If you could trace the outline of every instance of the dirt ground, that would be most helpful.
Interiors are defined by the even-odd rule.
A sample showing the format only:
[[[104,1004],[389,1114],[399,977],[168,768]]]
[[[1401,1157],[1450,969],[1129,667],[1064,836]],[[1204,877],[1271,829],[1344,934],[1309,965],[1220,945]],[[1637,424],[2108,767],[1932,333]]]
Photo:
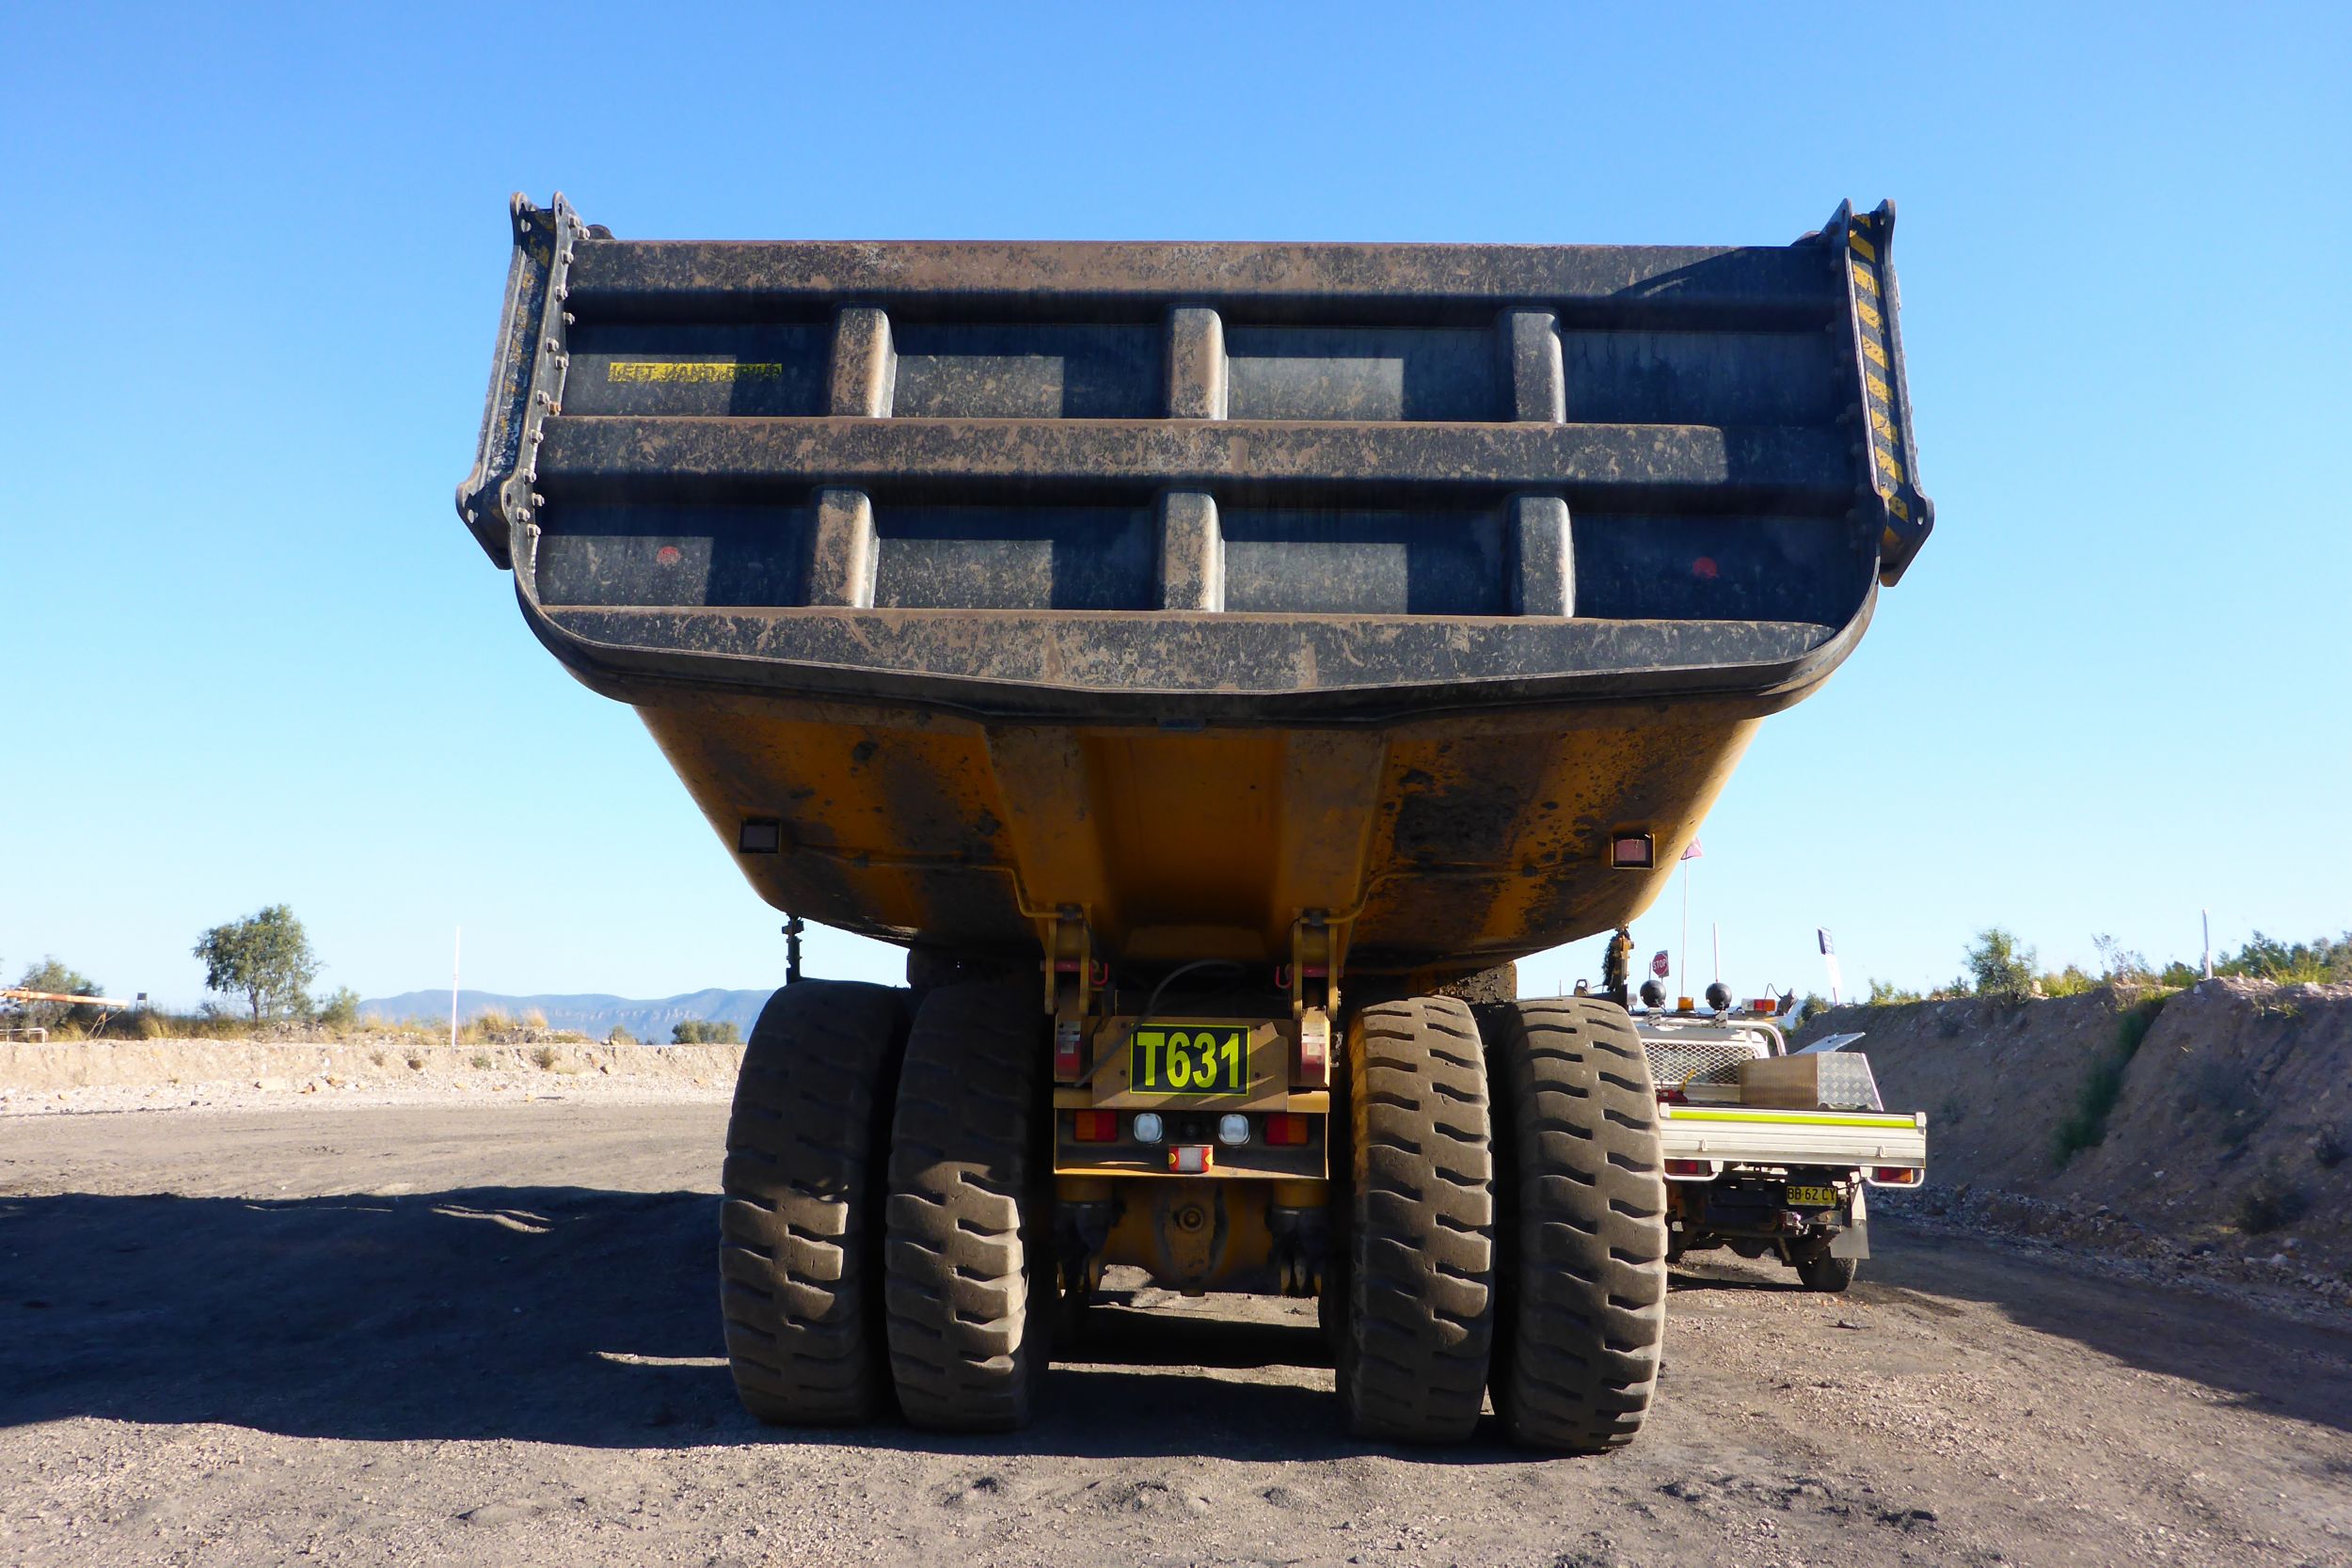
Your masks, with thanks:
[[[1410,1451],[1352,1442],[1340,1428],[1321,1342],[1304,1307],[1276,1301],[1161,1302],[1146,1291],[1102,1309],[1088,1343],[1052,1375],[1037,1424],[1010,1439],[939,1438],[896,1427],[814,1434],[763,1430],[738,1410],[721,1359],[712,1278],[722,1106],[551,1101],[352,1108],[304,1097],[279,1109],[0,1117],[0,1564],[475,1563],[507,1565],[1003,1562],[1374,1564],[2352,1563],[2352,1323],[2269,1313],[2252,1295],[2155,1286],[2062,1254],[1875,1225],[1879,1253],[1847,1298],[1805,1294],[1767,1266],[1710,1263],[1677,1271],[1661,1407],[1635,1446],[1605,1460],[1534,1460],[1488,1437],[1461,1449]]]

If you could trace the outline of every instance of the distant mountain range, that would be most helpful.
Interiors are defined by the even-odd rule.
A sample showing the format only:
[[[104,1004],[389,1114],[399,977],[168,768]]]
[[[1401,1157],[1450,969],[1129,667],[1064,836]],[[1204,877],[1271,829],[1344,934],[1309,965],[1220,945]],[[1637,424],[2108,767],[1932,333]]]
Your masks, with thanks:
[[[617,1026],[643,1041],[668,1042],[675,1023],[690,1020],[733,1022],[747,1038],[758,1014],[773,991],[709,989],[657,1000],[634,1000],[602,994],[506,995],[468,990],[458,992],[458,1011],[462,1022],[494,1010],[516,1019],[534,1011],[544,1015],[549,1027],[576,1031],[600,1039]],[[422,990],[361,1001],[358,1012],[390,1022],[448,1019],[451,1003],[450,992]]]

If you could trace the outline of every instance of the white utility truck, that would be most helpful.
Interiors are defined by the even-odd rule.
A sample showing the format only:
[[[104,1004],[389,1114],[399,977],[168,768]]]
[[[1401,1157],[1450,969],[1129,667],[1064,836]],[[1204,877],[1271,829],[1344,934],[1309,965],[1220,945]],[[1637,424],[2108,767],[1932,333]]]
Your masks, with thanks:
[[[1833,1036],[1792,1053],[1767,1001],[1708,1012],[1639,1007],[1631,1013],[1657,1086],[1666,1186],[1670,1262],[1692,1251],[1726,1246],[1743,1258],[1779,1257],[1814,1291],[1843,1291],[1868,1253],[1867,1188],[1915,1188],[1925,1180],[1926,1114],[1887,1110],[1866,1057],[1846,1048],[1862,1036]]]

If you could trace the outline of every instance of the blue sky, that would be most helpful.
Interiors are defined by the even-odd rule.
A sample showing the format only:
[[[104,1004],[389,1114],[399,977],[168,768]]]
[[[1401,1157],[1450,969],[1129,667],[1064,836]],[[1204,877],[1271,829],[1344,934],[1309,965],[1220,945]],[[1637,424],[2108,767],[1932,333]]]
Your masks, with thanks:
[[[780,978],[776,917],[748,893],[631,713],[580,689],[537,646],[450,502],[471,454],[505,262],[507,193],[566,191],[586,216],[629,237],[1182,237],[1780,244],[1819,224],[1841,198],[1900,202],[1898,255],[1922,469],[1941,527],[1849,666],[1814,700],[1769,723],[1707,827],[1692,890],[1695,943],[1718,921],[1735,984],[1819,984],[1812,927],[1836,929],[1849,978],[1947,979],[1973,930],[2000,922],[2062,962],[2106,930],[2154,957],[2193,952],[2202,905],[2223,942],[2352,926],[2345,637],[2352,222],[2352,29],[2340,8],[1759,8],[1404,7],[714,8],[565,6],[193,10],[21,3],[0,13],[0,969],[53,952],[119,990],[196,999],[199,928],[281,899],[305,919],[336,983],[371,994],[444,983],[461,921],[469,986],[649,995]],[[886,978],[894,955],[823,933],[814,969]],[[1596,969],[1588,942],[1530,967],[1530,990]],[[1674,895],[1636,927],[1644,952],[1677,942]]]

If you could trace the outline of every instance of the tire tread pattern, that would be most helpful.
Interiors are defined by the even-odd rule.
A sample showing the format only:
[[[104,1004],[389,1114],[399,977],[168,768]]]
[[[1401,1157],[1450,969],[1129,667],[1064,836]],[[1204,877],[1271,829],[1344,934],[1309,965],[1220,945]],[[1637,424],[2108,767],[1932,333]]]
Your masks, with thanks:
[[[731,1373],[741,1403],[762,1421],[797,1425],[842,1424],[870,1419],[887,1404],[888,1382],[879,1334],[882,1148],[905,1021],[903,991],[864,984],[805,980],[778,991],[761,1011],[739,1069],[722,1177],[720,1267],[723,1324]]]
[[[1507,1435],[1525,1446],[1591,1454],[1621,1447],[1637,1434],[1653,1399],[1661,1358],[1667,1289],[1665,1204],[1657,1103],[1645,1054],[1626,1013],[1598,998],[1562,998],[1512,1003],[1480,1009],[1504,1153],[1501,1331],[1493,1359],[1492,1394]]]
[[[943,1431],[1007,1431],[1026,1424],[1052,1318],[1053,1277],[1032,1278],[1033,1264],[1052,1265],[1052,1250],[1039,1232],[1044,1208],[1037,1190],[1044,1017],[1029,986],[980,983],[941,987],[926,994],[910,1037],[892,1132],[885,1261],[886,1326],[892,1374],[905,1417],[918,1427]]]
[[[1352,1139],[1346,1314],[1339,1337],[1339,1386],[1352,1429],[1358,1436],[1402,1442],[1456,1442],[1470,1435],[1481,1415],[1493,1327],[1493,1167],[1486,1079],[1474,1020],[1465,1003],[1450,997],[1426,997],[1363,1007],[1348,1030],[1347,1097]]]

